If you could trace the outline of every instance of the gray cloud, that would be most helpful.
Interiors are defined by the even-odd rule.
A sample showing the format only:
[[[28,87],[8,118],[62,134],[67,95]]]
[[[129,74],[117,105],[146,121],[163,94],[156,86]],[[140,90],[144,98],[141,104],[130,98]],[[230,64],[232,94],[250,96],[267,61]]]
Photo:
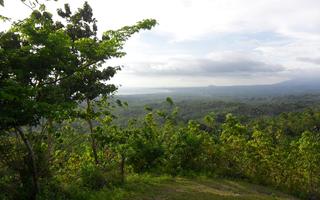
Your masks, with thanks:
[[[222,60],[202,59],[178,58],[171,58],[167,62],[147,63],[137,63],[131,66],[130,69],[133,73],[141,75],[171,76],[250,76],[260,74],[272,74],[280,72],[285,71],[284,67],[280,65],[271,64],[260,61],[245,59],[230,60],[226,59]]]
[[[305,57],[298,57],[297,60],[299,61],[315,64],[320,65],[320,57],[315,58]]]

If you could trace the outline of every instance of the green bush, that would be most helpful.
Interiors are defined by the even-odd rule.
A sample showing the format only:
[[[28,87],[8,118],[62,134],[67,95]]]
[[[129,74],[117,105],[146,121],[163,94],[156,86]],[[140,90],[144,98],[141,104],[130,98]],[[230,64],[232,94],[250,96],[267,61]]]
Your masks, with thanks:
[[[98,190],[102,188],[107,184],[107,180],[106,180],[103,172],[102,171],[102,170],[95,166],[88,166],[81,169],[81,183],[83,186],[93,190]]]

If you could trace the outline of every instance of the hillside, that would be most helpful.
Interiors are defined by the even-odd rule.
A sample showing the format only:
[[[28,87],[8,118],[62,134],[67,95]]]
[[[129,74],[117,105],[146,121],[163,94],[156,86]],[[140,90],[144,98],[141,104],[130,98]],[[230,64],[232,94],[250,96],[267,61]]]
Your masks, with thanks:
[[[246,121],[251,119],[269,116],[277,116],[284,112],[300,112],[307,109],[319,109],[320,95],[318,94],[304,94],[302,95],[291,95],[259,97],[256,96],[239,98],[233,97],[235,98],[201,97],[202,96],[190,98],[177,97],[173,94],[175,105],[180,108],[178,117],[183,121],[187,121],[191,119],[196,119],[201,121],[206,114],[213,112],[217,115],[217,121],[222,122],[226,114],[231,113],[242,118]],[[153,95],[149,96],[141,95],[127,95],[118,97],[123,101],[128,102],[129,107],[125,108],[116,109],[116,114],[118,117],[117,121],[121,124],[125,124],[129,119],[138,118],[142,118],[147,112],[144,108],[147,106],[156,109],[168,110],[168,106],[164,101],[164,97],[158,99]]]
[[[320,56],[320,28],[316,33],[313,27],[319,27],[319,10],[314,1],[282,1],[276,4],[269,1],[205,1],[187,0],[165,1],[117,1],[16,0],[0,0],[0,123],[0,200],[201,200],[223,199],[228,200],[258,200],[291,199],[320,200]]]

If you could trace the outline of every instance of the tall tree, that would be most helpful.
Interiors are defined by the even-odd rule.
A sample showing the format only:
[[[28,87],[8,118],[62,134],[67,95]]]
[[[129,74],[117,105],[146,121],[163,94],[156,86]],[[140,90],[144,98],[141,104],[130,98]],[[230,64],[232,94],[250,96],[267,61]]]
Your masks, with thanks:
[[[29,155],[29,167],[31,172],[33,183],[33,190],[30,198],[34,198],[39,190],[38,181],[38,176],[35,152],[28,136],[23,127],[26,126],[32,127],[38,125],[41,118],[45,118],[61,112],[67,108],[71,108],[72,100],[69,96],[65,95],[65,89],[56,81],[64,68],[68,68],[68,60],[72,59],[69,50],[70,39],[64,34],[59,24],[53,21],[50,13],[43,11],[34,11],[30,17],[18,23],[14,24],[10,30],[0,35],[0,55],[1,59],[0,84],[1,89],[0,94],[0,130],[8,132],[15,131],[21,138],[25,145]]]
[[[65,4],[64,10],[60,9],[58,10],[58,14],[67,21],[66,28],[66,32],[71,39],[71,52],[76,59],[73,64],[79,69],[83,69],[74,75],[68,78],[65,84],[70,85],[72,89],[71,92],[76,91],[73,95],[76,100],[86,103],[86,110],[81,116],[87,121],[91,135],[92,151],[94,159],[97,165],[99,162],[97,151],[97,143],[93,135],[94,133],[94,129],[92,120],[96,118],[100,113],[94,109],[94,102],[99,101],[99,97],[109,95],[116,91],[117,87],[113,84],[108,84],[108,82],[121,67],[101,67],[109,58],[121,57],[126,54],[122,50],[124,43],[131,35],[143,29],[151,29],[156,24],[155,20],[150,19],[139,22],[133,26],[127,26],[115,31],[105,31],[100,39],[97,34],[97,21],[93,16],[92,9],[86,1],[82,8],[73,13],[72,13],[69,5]]]
[[[45,11],[44,7],[39,10],[34,10],[30,17],[12,25],[11,29],[0,34],[0,121],[0,132],[8,134],[15,132],[20,136],[26,147],[29,157],[29,166],[31,173],[33,187],[31,192],[30,199],[35,199],[39,189],[38,181],[37,160],[29,135],[24,127],[33,127],[39,125],[41,118],[49,119],[62,118],[68,111],[72,111],[80,101],[87,101],[86,119],[91,123],[93,116],[93,109],[90,102],[100,95],[108,95],[117,89],[114,85],[106,84],[108,80],[114,76],[118,68],[114,67],[102,68],[102,64],[107,60],[114,57],[121,57],[126,54],[121,51],[126,40],[133,34],[143,29],[150,29],[156,24],[156,20],[144,20],[132,26],[127,26],[118,30],[104,32],[102,37],[98,39],[96,21],[92,15],[92,8],[86,3],[72,16],[69,6],[65,5],[65,11],[58,10],[58,14],[66,20],[66,24],[53,20],[51,13]]]

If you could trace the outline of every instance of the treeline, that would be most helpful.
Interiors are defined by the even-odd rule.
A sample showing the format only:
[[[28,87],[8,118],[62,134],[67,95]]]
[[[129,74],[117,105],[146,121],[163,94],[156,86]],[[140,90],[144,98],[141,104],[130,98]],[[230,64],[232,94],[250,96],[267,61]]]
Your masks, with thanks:
[[[198,97],[192,96],[176,97],[177,95],[172,94],[177,107],[184,108],[179,110],[178,118],[186,122],[191,119],[201,121],[204,115],[211,112],[215,113],[218,122],[222,123],[225,119],[226,114],[230,113],[240,118],[241,122],[247,122],[253,119],[260,118],[267,116],[277,116],[285,112],[301,112],[308,108],[319,109],[320,94],[308,94],[276,96],[269,96],[259,97],[255,96],[221,97]],[[127,124],[128,119],[133,118],[142,119],[146,112],[144,108],[146,105],[158,109],[166,109],[167,105],[163,102],[164,96],[159,94],[160,95],[152,95],[148,97],[144,95],[138,95],[118,96],[122,100],[128,102],[129,107],[124,109],[123,108],[115,109],[114,112],[119,118],[115,120],[121,125]]]
[[[256,183],[268,185],[296,195],[297,197],[316,199],[320,196],[320,112],[310,110],[294,113],[284,113],[276,117],[269,117],[244,124],[235,116],[228,114],[222,124],[216,122],[214,113],[204,116],[204,124],[191,120],[186,123],[177,119],[178,109],[168,97],[168,110],[155,110],[147,108],[148,112],[142,120],[131,120],[128,126],[120,127],[114,124],[110,115],[97,118],[91,135],[89,126],[82,120],[71,119],[62,123],[54,123],[50,138],[51,146],[48,145],[49,133],[33,130],[29,138],[35,150],[40,187],[39,199],[86,199],[86,194],[107,187],[123,184],[128,173],[151,173],[157,175],[168,174],[174,176],[204,175],[242,179]],[[1,176],[0,180],[1,198],[6,199],[27,199],[31,179],[26,151],[19,137],[12,135],[1,136]],[[92,150],[92,136],[95,140],[96,158]],[[49,150],[52,156],[48,159]]]

